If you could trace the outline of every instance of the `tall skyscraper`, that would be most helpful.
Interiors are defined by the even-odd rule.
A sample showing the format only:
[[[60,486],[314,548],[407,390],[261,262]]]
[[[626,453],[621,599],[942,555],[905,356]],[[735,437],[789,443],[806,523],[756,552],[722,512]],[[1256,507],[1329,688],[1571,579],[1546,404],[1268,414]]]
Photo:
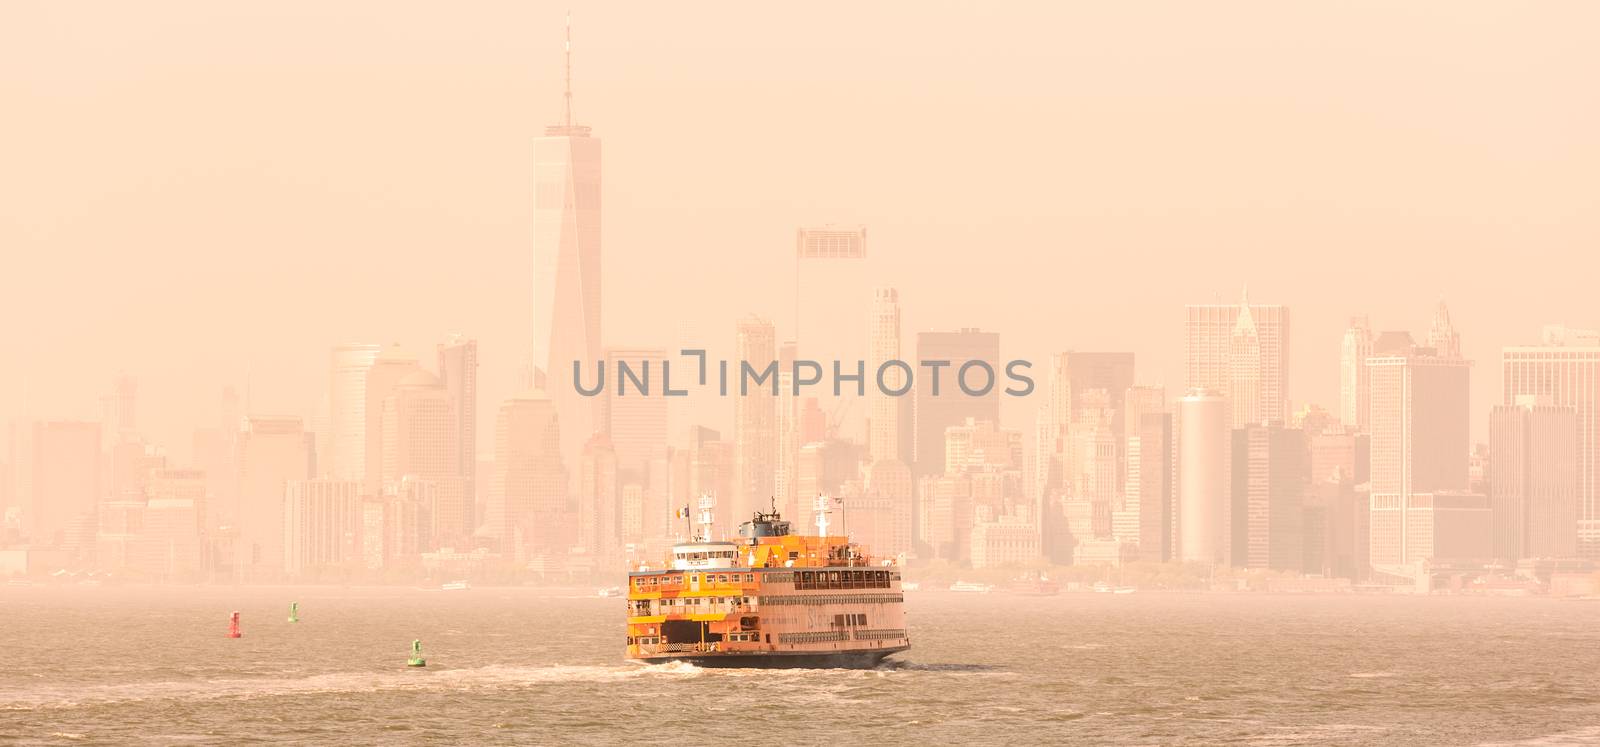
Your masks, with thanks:
[[[572,380],[574,361],[591,367],[601,360],[601,141],[591,135],[590,127],[574,123],[571,82],[571,39],[569,15],[565,51],[566,70],[562,122],[548,126],[534,144],[535,176],[534,215],[534,386],[547,390],[555,404],[561,425],[563,459],[575,466],[582,447],[599,425],[599,400],[578,394]]]
[[[862,272],[862,262],[866,257],[866,229],[861,226],[828,226],[798,227],[796,234],[795,306],[794,337],[809,350],[829,349],[827,358],[854,359],[859,357],[859,324],[866,306],[870,287]]]
[[[1257,570],[1301,571],[1303,567],[1303,516],[1309,479],[1309,454],[1303,431],[1275,425],[1254,425],[1233,430],[1230,511],[1232,565]]]
[[[1577,538],[1579,556],[1591,559],[1600,559],[1600,332],[1552,326],[1544,328],[1541,345],[1508,347],[1503,350],[1503,404],[1515,405],[1520,396],[1546,396],[1550,404],[1575,408],[1578,421],[1578,498],[1579,508]]]
[[[370,343],[350,343],[337,346],[332,351],[329,395],[332,442],[328,448],[332,463],[322,472],[340,479],[364,479],[366,475],[366,451],[367,403],[366,390],[367,374],[382,350],[382,345]],[[237,423],[224,423],[224,433],[237,430]]]
[[[1079,415],[1069,431],[1066,480],[1067,494],[1073,500],[1088,501],[1108,506],[1120,500],[1124,467],[1121,460],[1127,446],[1119,441],[1113,427],[1115,411],[1110,407],[1104,390],[1096,389],[1085,399]]]
[[[1496,405],[1490,416],[1490,452],[1494,461],[1489,473],[1492,539],[1495,559],[1512,562],[1525,558],[1567,558],[1576,556],[1578,517],[1578,418],[1576,408],[1549,404],[1549,397],[1521,396],[1515,405]]]
[[[287,486],[290,482],[310,479],[314,450],[313,438],[304,430],[302,418],[292,416],[273,417],[253,415],[246,417],[237,442],[239,448],[237,503],[220,517],[219,522],[233,527],[238,531],[239,545],[236,560],[240,570],[255,578],[276,579],[284,570],[285,510],[284,505]]]
[[[549,549],[558,535],[557,523],[565,505],[567,480],[562,468],[560,428],[553,402],[545,392],[532,390],[502,402],[497,412],[493,484],[490,490],[485,526],[489,535],[499,541],[501,554],[509,558],[515,557],[518,546],[539,550]]]
[[[1460,338],[1452,323],[1449,311],[1444,301],[1440,300],[1437,304],[1428,337],[1428,347],[1433,348],[1437,356],[1448,358],[1461,358]]]
[[[756,385],[753,377],[746,383],[744,375],[731,369],[747,365],[759,373],[776,360],[775,331],[770,321],[748,315],[737,323],[734,362],[730,363],[729,392],[734,399],[735,494],[718,500],[731,500],[729,516],[741,522],[755,510],[766,510],[775,490],[777,434],[775,426],[776,402],[771,380]]]
[[[1122,512],[1131,514],[1140,559],[1149,562],[1161,562],[1171,558],[1172,535],[1174,518],[1173,461],[1173,427],[1171,414],[1159,409],[1140,412],[1137,426],[1130,426],[1125,455],[1126,473]]]
[[[793,364],[797,356],[797,344],[790,340],[779,347],[779,385],[774,422],[776,450],[775,457],[773,503],[784,516],[800,517],[801,502],[798,492],[798,455],[802,445],[800,419],[800,398],[795,395],[793,387],[794,377]]]
[[[430,507],[424,533],[419,536],[424,550],[457,545],[472,533],[467,523],[468,510],[463,479],[456,474],[456,465],[451,458],[450,405],[446,391],[437,377],[418,368],[395,383],[384,401],[382,424],[382,485],[386,488],[408,477],[429,483],[434,491],[434,505]]]
[[[463,518],[469,534],[480,524],[476,509],[479,487],[477,474],[478,366],[478,341],[454,334],[447,342],[438,346],[438,375],[449,405],[448,444],[450,474],[461,480],[466,512]]]
[[[1232,412],[1232,422],[1236,428],[1261,423],[1270,417],[1263,407],[1262,354],[1262,343],[1250,307],[1242,303],[1230,340],[1230,369],[1227,392]]]
[[[905,460],[909,455],[909,443],[903,443],[901,410],[909,400],[907,396],[891,396],[883,390],[900,391],[907,383],[904,371],[896,366],[884,370],[881,388],[876,380],[881,366],[887,361],[900,361],[901,317],[898,293],[895,288],[879,288],[874,291],[874,299],[869,328],[868,375],[874,378],[867,387],[869,406],[868,448],[871,461],[892,460]]]
[[[1370,478],[1374,495],[1382,493],[1403,494],[1441,490],[1467,490],[1467,463],[1471,447],[1469,433],[1469,362],[1414,353],[1409,355],[1393,355],[1369,358],[1373,386]]]
[[[668,440],[668,398],[663,395],[663,362],[667,357],[666,349],[658,348],[608,348],[606,352],[607,369],[611,378],[603,396],[603,423],[615,453],[619,471],[629,480],[643,483],[650,461],[662,452]],[[618,369],[625,366],[635,378],[625,379]],[[692,367],[680,368],[680,376],[688,375],[692,381]],[[675,387],[684,388],[682,378]]]
[[[982,421],[999,422],[1000,391],[1004,388],[1004,371],[1000,358],[999,333],[983,332],[974,328],[965,328],[955,332],[924,332],[917,335],[917,367],[914,378],[913,409],[915,440],[913,454],[913,473],[919,477],[943,473],[945,466],[945,432],[947,428],[965,423],[968,418]],[[957,373],[963,364],[973,360],[986,362],[996,375],[995,385],[986,396],[968,396],[958,388]],[[929,367],[920,365],[922,361],[948,361],[947,365],[937,371],[938,391],[934,392],[935,372]],[[981,383],[981,373],[975,366],[971,375],[974,386]]]
[[[383,494],[384,464],[383,418],[385,402],[399,384],[421,370],[417,360],[402,353],[397,345],[392,345],[379,353],[367,370],[362,392],[365,401],[363,437],[364,441],[363,478],[368,496]]]
[[[619,549],[621,530],[620,502],[621,494],[618,478],[616,455],[607,436],[603,433],[596,433],[585,445],[580,462],[578,509],[580,543],[605,567],[616,559]]]
[[[127,374],[119,374],[116,378],[112,393],[103,398],[103,422],[108,440],[114,444],[120,441],[136,440],[138,435],[137,406],[138,383],[136,378]]]
[[[1404,576],[1406,572],[1396,569],[1426,559],[1483,557],[1488,551],[1488,505],[1486,497],[1469,493],[1468,462],[1470,453],[1469,408],[1470,363],[1457,357],[1433,356],[1433,348],[1414,348],[1410,353],[1377,355],[1368,359],[1371,379],[1370,428],[1370,553],[1372,566]]]
[[[1370,380],[1366,360],[1373,353],[1373,335],[1367,316],[1359,315],[1351,318],[1341,344],[1340,405],[1340,420],[1346,428],[1365,433],[1368,426],[1368,411],[1370,396]]]
[[[1179,541],[1178,556],[1184,561],[1211,564],[1226,563],[1228,558],[1229,447],[1229,416],[1226,400],[1218,393],[1206,390],[1192,390],[1177,403],[1179,438]]]
[[[1289,312],[1287,307],[1279,305],[1251,305],[1246,294],[1239,304],[1190,305],[1186,307],[1185,353],[1186,357],[1186,388],[1203,388],[1222,393],[1230,399],[1231,424],[1236,427],[1257,422],[1288,422],[1288,368]]]

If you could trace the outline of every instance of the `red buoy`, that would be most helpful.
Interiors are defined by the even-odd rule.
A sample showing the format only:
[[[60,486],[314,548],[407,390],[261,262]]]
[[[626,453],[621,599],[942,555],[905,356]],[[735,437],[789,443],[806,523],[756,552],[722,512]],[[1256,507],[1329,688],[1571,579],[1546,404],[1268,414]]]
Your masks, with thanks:
[[[228,638],[241,638],[240,623],[240,613],[236,611],[231,613]]]

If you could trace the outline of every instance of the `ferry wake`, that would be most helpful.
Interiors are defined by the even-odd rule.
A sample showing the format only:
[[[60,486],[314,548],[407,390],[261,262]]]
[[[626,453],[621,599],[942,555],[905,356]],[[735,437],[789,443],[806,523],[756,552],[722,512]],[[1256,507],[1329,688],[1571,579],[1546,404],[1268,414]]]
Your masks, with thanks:
[[[740,525],[736,541],[713,541],[711,532],[714,498],[700,498],[700,536],[673,547],[666,569],[656,570],[643,566],[628,575],[627,658],[653,663],[681,660],[705,667],[869,667],[910,646],[905,628],[900,568],[890,559],[874,561],[862,547],[841,536],[828,536],[827,498],[817,498],[817,536],[796,535],[777,512],[759,513]]]

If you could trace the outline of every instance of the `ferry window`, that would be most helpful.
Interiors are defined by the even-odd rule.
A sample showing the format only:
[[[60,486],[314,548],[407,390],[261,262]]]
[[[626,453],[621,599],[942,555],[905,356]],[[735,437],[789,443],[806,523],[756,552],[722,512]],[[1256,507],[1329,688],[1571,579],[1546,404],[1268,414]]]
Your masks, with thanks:
[[[753,582],[753,574],[745,574],[745,583],[749,583]]]
[[[845,624],[845,616],[842,614],[836,614],[834,617],[834,625],[838,627],[843,627]]]

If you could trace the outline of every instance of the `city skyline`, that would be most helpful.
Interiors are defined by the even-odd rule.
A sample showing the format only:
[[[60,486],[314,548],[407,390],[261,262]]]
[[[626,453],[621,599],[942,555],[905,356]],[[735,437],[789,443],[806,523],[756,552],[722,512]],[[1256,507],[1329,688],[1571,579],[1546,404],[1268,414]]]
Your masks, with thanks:
[[[1371,572],[1402,579],[1413,562],[1489,558],[1491,548],[1519,547],[1509,516],[1544,531],[1573,508],[1574,555],[1596,556],[1591,434],[1541,442],[1528,459],[1561,464],[1577,451],[1575,502],[1522,496],[1508,483],[1489,488],[1494,453],[1482,450],[1492,396],[1470,386],[1479,329],[1457,323],[1445,299],[1435,300],[1426,322],[1390,323],[1362,284],[1316,304],[1305,301],[1310,278],[1271,284],[1278,297],[1251,296],[1248,283],[1273,265],[1219,252],[1214,264],[1236,273],[1237,291],[1208,290],[1188,276],[1165,290],[1157,273],[1127,274],[1120,293],[1072,316],[1080,292],[1103,286],[1074,252],[1053,293],[1000,299],[995,292],[1062,268],[1049,258],[991,246],[988,234],[959,254],[972,268],[953,273],[930,253],[913,258],[865,222],[811,221],[795,210],[795,249],[750,245],[746,273],[664,233],[654,238],[665,252],[627,244],[601,253],[602,225],[631,226],[650,209],[632,202],[603,221],[600,140],[575,112],[571,15],[562,28],[559,116],[524,139],[533,146],[524,193],[533,205],[523,252],[481,258],[473,270],[499,276],[530,268],[523,286],[485,293],[502,311],[476,319],[499,332],[476,334],[462,295],[400,293],[409,308],[464,323],[417,346],[395,319],[323,347],[326,375],[310,406],[281,403],[298,375],[223,379],[219,395],[189,397],[218,407],[190,421],[189,438],[168,433],[179,415],[149,401],[140,384],[167,380],[121,367],[96,396],[100,418],[31,412],[50,400],[23,387],[23,410],[11,413],[5,474],[8,530],[32,547],[65,549],[74,561],[149,556],[150,531],[179,532],[192,512],[205,572],[270,581],[294,568],[413,572],[424,564],[503,562],[530,570],[593,573],[669,538],[677,506],[711,494],[721,529],[779,499],[792,515],[823,493],[866,514],[870,531],[913,557],[990,567],[1039,557],[1074,565],[1183,560],[1301,573],[1352,549],[1326,523],[1357,499],[1346,492],[1323,495],[1310,482],[1316,437],[1355,436],[1370,459],[1370,537]],[[724,392],[692,391],[687,414],[641,380],[628,398],[623,372],[682,355],[652,319],[676,319],[678,341],[698,348]],[[749,383],[769,363],[816,360],[835,391],[852,364],[904,358],[913,372],[904,397],[805,390],[797,367]],[[337,309],[282,307],[284,323],[299,314],[309,340],[343,327],[369,274],[352,275]],[[639,294],[635,273],[616,266],[662,255],[705,273],[680,290],[664,282]],[[1507,379],[1504,405],[1528,392],[1551,398],[1589,428],[1592,391]],[[996,385],[1019,363],[1028,369],[1026,392],[961,393],[969,363],[980,363]],[[422,263],[368,262],[394,284],[461,264],[453,247]],[[596,398],[576,379],[588,363],[615,368],[611,390]],[[1299,323],[1347,303],[1339,333]],[[1166,244],[1157,268],[1181,269],[1185,252]],[[941,395],[923,360],[948,361]],[[688,178],[684,187],[713,198],[725,186]],[[605,311],[613,281],[635,294]],[[731,220],[704,224],[701,236],[718,237]],[[1171,380],[1173,347],[1181,352],[1182,378]],[[1164,316],[1161,335],[1132,333]],[[1520,349],[1502,345],[1507,376]],[[503,332],[521,326],[524,342],[508,344]],[[509,325],[503,308],[532,308]],[[164,475],[201,465],[186,482]],[[85,457],[89,434],[105,452]],[[1031,311],[1021,324],[1007,306]],[[1369,467],[1359,458],[1340,477]],[[94,472],[70,474],[87,459]]]
[[[1451,299],[1469,359],[1489,361],[1502,346],[1531,343],[1544,323],[1597,326],[1574,273],[1539,272],[1569,262],[1599,234],[1575,181],[1596,168],[1593,104],[1558,94],[1578,51],[1550,18],[1515,17],[1438,29],[1425,54],[1394,60],[1413,18],[1387,18],[1396,35],[1338,45],[1351,64],[1335,72],[1278,43],[1221,28],[1241,49],[1219,56],[1160,25],[1139,38],[1167,50],[1119,74],[1148,93],[1130,102],[1090,75],[1107,65],[1069,64],[1062,80],[1031,79],[1016,61],[1024,46],[977,39],[979,62],[1007,72],[951,92],[976,104],[930,116],[914,97],[905,110],[870,109],[866,133],[910,133],[877,158],[844,146],[846,130],[810,114],[784,121],[729,106],[742,77],[716,62],[735,50],[777,82],[770,88],[838,102],[879,82],[925,87],[947,64],[913,43],[909,65],[886,65],[867,54],[891,13],[875,8],[827,32],[869,81],[823,92],[740,36],[716,33],[744,16],[681,16],[658,9],[618,15],[576,7],[578,119],[604,128],[611,149],[605,191],[607,217],[607,345],[675,340],[676,326],[628,309],[713,280],[727,290],[713,298],[673,296],[713,348],[732,344],[708,333],[745,311],[785,320],[794,225],[872,225],[868,281],[900,290],[907,333],[974,326],[1005,332],[1008,356],[1039,360],[1060,349],[1130,350],[1154,380],[1179,388],[1182,354],[1161,299],[1175,289],[1119,257],[1158,256],[1189,289],[1177,302],[1231,301],[1247,282],[1258,300],[1295,307],[1291,400],[1336,403],[1337,372],[1315,363],[1351,313],[1367,313],[1375,328],[1425,329],[1428,311],[1415,297]],[[561,9],[510,9],[450,71],[474,86],[449,89],[403,65],[366,80],[362,56],[391,57],[420,37],[459,44],[458,28],[401,15],[391,35],[334,37],[350,19],[337,18],[298,48],[326,77],[287,94],[251,68],[289,59],[252,35],[228,38],[231,50],[189,35],[172,39],[139,14],[120,19],[125,38],[156,38],[175,52],[205,53],[231,82],[217,94],[248,107],[176,127],[193,108],[177,94],[214,79],[175,67],[171,54],[116,56],[145,76],[122,84],[105,57],[83,51],[124,45],[36,6],[10,6],[8,29],[54,28],[53,47],[23,37],[1,46],[59,71],[19,79],[18,140],[0,145],[27,181],[0,180],[14,219],[0,222],[0,243],[24,250],[0,297],[7,319],[55,306],[44,290],[88,281],[91,289],[50,326],[22,326],[13,345],[32,365],[0,373],[0,416],[94,417],[106,380],[123,370],[141,379],[146,432],[181,452],[189,423],[214,421],[212,397],[199,404],[188,394],[233,385],[257,412],[314,413],[325,374],[303,361],[348,340],[400,341],[418,358],[453,331],[480,339],[485,357],[479,421],[518,389],[529,320],[509,312],[513,298],[528,298],[531,138],[562,116]],[[918,177],[910,151],[974,126],[972,110],[1032,131],[1062,130],[1045,163],[1075,163],[1059,191],[1029,192],[1033,179],[992,179],[994,194],[922,188],[898,195],[873,188],[894,173]],[[1278,76],[1234,66],[1265,48],[1281,55],[1277,67],[1314,75],[1326,104],[1353,113],[1328,126],[1262,97],[1235,113],[1217,111],[1190,133],[1153,125],[1142,134],[1177,140],[1114,171],[1087,144],[1125,156],[1136,141],[1107,137],[1111,124],[1146,120],[1179,93],[1159,80],[1179,61],[1221,75],[1201,89],[1217,95],[1263,95],[1279,90]],[[739,180],[694,178],[668,191],[658,179],[695,172],[666,143],[743,147],[758,131],[784,135],[803,149]],[[1042,326],[1021,304],[993,303],[992,286],[1045,298],[1050,274],[1003,271],[1045,251],[1076,255],[1072,270],[1127,282],[1077,284],[1050,316],[1084,323]],[[1032,53],[1094,61],[1118,59],[1089,29],[1122,29],[1135,20],[1113,8],[1059,8],[1068,38]],[[481,131],[455,166],[410,145],[452,132],[451,120],[394,116],[427,98],[474,113]],[[104,139],[65,141],[39,128],[63,117],[105,121],[132,96],[162,103]],[[262,139],[262,106],[331,105],[324,129],[293,128]],[[1210,160],[1184,142],[1232,157],[1248,177],[1181,193],[1159,176],[1207,173]],[[633,90],[639,53],[672,63],[644,80],[674,75],[705,82],[664,95]],[[760,178],[779,203],[712,215],[694,205],[741,199],[725,185]],[[1289,163],[1307,170],[1293,181],[1315,191],[1317,209],[1276,198],[1260,184],[1283,177]],[[670,119],[637,117],[669,103],[740,125],[718,133]],[[67,185],[144,183],[152,176],[165,186],[115,204]],[[1422,181],[1468,169],[1506,189],[1415,189]],[[1403,125],[1413,120],[1477,150],[1417,148]],[[227,256],[275,255],[245,282],[233,263],[208,259],[202,247],[228,246]],[[1386,159],[1387,187],[1352,189],[1351,154],[1358,164]],[[229,229],[260,203],[293,220],[248,233]],[[924,8],[935,29],[1004,18]],[[1493,306],[1472,301],[1487,268],[1510,282]],[[331,85],[369,91],[371,114],[329,98]],[[1473,411],[1494,405],[1499,371],[1483,367]],[[298,27],[293,6],[252,19],[267,32]],[[982,242],[991,267],[949,274],[973,242]],[[1320,146],[1278,167],[1263,159],[1300,140]],[[1278,246],[1329,259],[1304,266],[1269,261]],[[104,286],[66,274],[85,263],[123,281]],[[1398,95],[1424,89],[1448,105],[1420,111]],[[311,306],[286,316],[271,303],[292,288]],[[1549,85],[1517,88],[1519,76],[1470,74],[1510,66]],[[865,179],[819,182],[822,169],[862,168]],[[365,282],[289,270],[315,261]],[[939,217],[957,196],[969,196],[960,227]],[[1520,118],[1481,110],[1491,100],[1524,106]],[[138,335],[107,334],[102,319],[123,317]],[[1482,252],[1514,249],[1521,262],[1506,268]],[[795,43],[821,21],[807,19],[779,44]],[[1023,166],[980,165],[970,174],[995,176]],[[1360,11],[1323,21],[1370,27]],[[241,169],[194,171],[196,165],[218,158]],[[1362,288],[1362,304],[1332,294],[1339,286]],[[381,75],[412,80],[403,99]],[[74,93],[68,100],[44,99],[45,84]],[[205,356],[185,352],[189,339],[209,339]],[[1139,226],[1114,218],[1133,209],[1150,218]],[[328,187],[289,193],[277,186],[309,182]],[[153,252],[117,252],[131,242],[161,247]],[[470,176],[482,189],[441,190]],[[1372,276],[1360,269],[1376,261],[1396,266]],[[201,19],[223,21],[229,11],[206,8]],[[1259,121],[1284,131],[1264,143]],[[1514,44],[1537,30],[1539,47]],[[1133,178],[1149,189],[1131,200]],[[1427,259],[1450,250],[1451,265]],[[215,322],[195,324],[197,307]]]

